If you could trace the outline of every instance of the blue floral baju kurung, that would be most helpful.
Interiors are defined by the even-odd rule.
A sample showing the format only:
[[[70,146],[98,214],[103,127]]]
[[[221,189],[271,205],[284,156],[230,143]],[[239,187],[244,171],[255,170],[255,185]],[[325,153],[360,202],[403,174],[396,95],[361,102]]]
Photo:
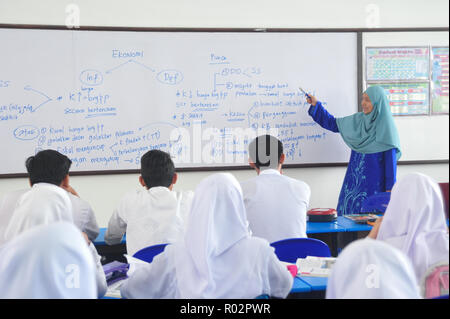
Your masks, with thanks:
[[[396,153],[396,149],[392,148],[387,151],[365,154],[352,150],[350,159],[339,198],[337,207],[338,215],[353,214],[357,214],[361,212],[361,205],[366,198],[374,194],[391,190],[396,180],[396,168],[397,164]],[[335,117],[328,113],[321,103],[317,102],[316,106],[310,106],[308,113],[320,126],[330,131],[338,133],[339,129]]]

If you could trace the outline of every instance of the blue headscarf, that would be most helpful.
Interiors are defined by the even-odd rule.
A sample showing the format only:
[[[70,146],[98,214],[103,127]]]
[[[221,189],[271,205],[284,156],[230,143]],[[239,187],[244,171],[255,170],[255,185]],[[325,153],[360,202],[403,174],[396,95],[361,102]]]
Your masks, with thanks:
[[[371,86],[365,92],[369,97],[373,106],[372,112],[368,114],[364,114],[363,112],[359,112],[353,115],[341,118],[337,118],[337,124],[342,137],[347,145],[353,150],[362,153],[374,153],[386,151],[395,148],[397,161],[401,155],[399,137],[384,89],[379,86]]]

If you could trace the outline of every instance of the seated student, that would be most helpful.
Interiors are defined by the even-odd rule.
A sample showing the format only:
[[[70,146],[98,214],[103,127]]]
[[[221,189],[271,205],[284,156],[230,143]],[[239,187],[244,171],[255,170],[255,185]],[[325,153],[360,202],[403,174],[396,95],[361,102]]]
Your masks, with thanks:
[[[220,173],[211,175],[202,181],[196,189],[190,213],[188,217],[185,235],[176,243],[166,246],[164,252],[156,256],[151,263],[139,267],[121,287],[121,295],[126,298],[254,298],[263,294],[283,298],[287,296],[292,287],[293,281],[292,275],[276,256],[273,249],[266,240],[250,236],[241,189],[238,181],[230,174]]]
[[[404,177],[394,185],[390,201],[383,218],[378,220],[368,236],[386,242],[403,251],[411,259],[416,275],[417,280],[419,283],[429,267],[441,261],[449,262],[449,237],[446,224],[442,194],[439,185],[429,177],[419,173],[413,173]]]
[[[0,247],[0,299],[46,299],[65,298],[72,299],[76,298],[86,299],[97,298],[96,271],[94,263],[86,243],[79,230],[72,224],[65,222],[60,222],[47,225],[41,225],[22,233],[4,245]]]
[[[129,192],[122,198],[109,221],[108,228],[105,234],[105,242],[110,245],[119,244],[125,231],[127,235],[126,243],[128,255],[132,255],[142,249],[153,245],[174,242],[184,228],[185,216],[189,210],[194,192],[177,192],[172,190],[177,180],[174,164],[169,154],[159,150],[151,150],[141,157],[141,175],[138,180],[144,189]]]
[[[43,225],[52,224],[58,222],[68,222],[73,224],[72,204],[67,192],[60,187],[52,184],[43,183],[39,183],[34,185],[29,191],[22,195],[14,211],[5,233],[6,244],[18,236],[38,226]],[[97,269],[96,274],[98,293],[100,297],[106,293],[107,285],[105,275],[100,261],[100,257],[97,252],[92,242],[88,242],[88,247],[91,252],[92,257]]]
[[[311,193],[308,185],[302,181],[297,180],[280,174],[285,157],[282,143],[274,137],[269,135],[264,135],[258,137],[249,144],[249,163],[251,167],[255,169],[258,175],[257,177],[241,183],[250,228],[252,232],[252,235],[266,239],[271,243],[288,238],[302,238],[307,237],[306,232],[306,215]]]
[[[38,187],[47,184],[52,184],[58,186],[67,191],[73,207],[73,222],[81,231],[85,232],[90,240],[94,240],[99,235],[99,228],[94,214],[89,204],[80,198],[76,192],[69,184],[69,169],[71,165],[70,159],[56,151],[52,150],[44,150],[39,152],[34,156],[29,157],[26,161],[26,166],[29,176],[30,185]],[[4,233],[13,213],[14,209],[22,195],[28,191],[26,188],[22,190],[13,191],[5,195],[0,201],[0,244],[4,243]]]
[[[411,264],[408,258],[399,250],[385,243],[368,238],[354,241],[346,247],[344,249],[338,257],[331,271],[331,275],[328,279],[326,294],[326,299],[419,299],[420,297],[418,284]]]

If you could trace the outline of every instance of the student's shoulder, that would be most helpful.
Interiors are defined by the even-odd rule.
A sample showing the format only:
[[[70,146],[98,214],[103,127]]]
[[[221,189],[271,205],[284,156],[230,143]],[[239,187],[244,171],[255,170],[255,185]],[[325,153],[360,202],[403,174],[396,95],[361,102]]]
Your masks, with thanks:
[[[13,190],[5,193],[0,196],[0,201],[4,201],[17,200],[23,195],[29,191],[31,189],[22,189],[18,190]]]
[[[289,183],[290,187],[294,194],[298,196],[305,197],[309,197],[311,193],[311,191],[310,187],[306,182],[283,175],[283,178]]]
[[[90,204],[84,199],[69,192],[67,192],[68,195],[73,205],[74,204],[84,206],[90,207]]]
[[[123,194],[119,201],[119,205],[127,205],[137,203],[141,201],[145,198],[148,197],[148,191],[144,189],[135,189],[133,190],[127,191],[127,192]]]
[[[257,176],[240,182],[241,188],[242,188],[244,192],[244,190],[252,187],[256,184],[258,183],[258,177],[260,176]]]
[[[284,179],[293,185],[297,187],[300,187],[308,189],[310,188],[308,184],[305,182],[301,180],[290,177],[285,175],[281,175]]]

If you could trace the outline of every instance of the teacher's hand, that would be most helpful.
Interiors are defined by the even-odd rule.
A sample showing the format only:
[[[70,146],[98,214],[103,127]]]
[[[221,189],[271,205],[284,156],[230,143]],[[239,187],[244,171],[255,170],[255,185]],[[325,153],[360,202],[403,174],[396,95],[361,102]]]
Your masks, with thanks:
[[[310,95],[311,96],[307,97],[307,102],[313,106],[315,106],[317,102],[317,100],[314,96]]]

